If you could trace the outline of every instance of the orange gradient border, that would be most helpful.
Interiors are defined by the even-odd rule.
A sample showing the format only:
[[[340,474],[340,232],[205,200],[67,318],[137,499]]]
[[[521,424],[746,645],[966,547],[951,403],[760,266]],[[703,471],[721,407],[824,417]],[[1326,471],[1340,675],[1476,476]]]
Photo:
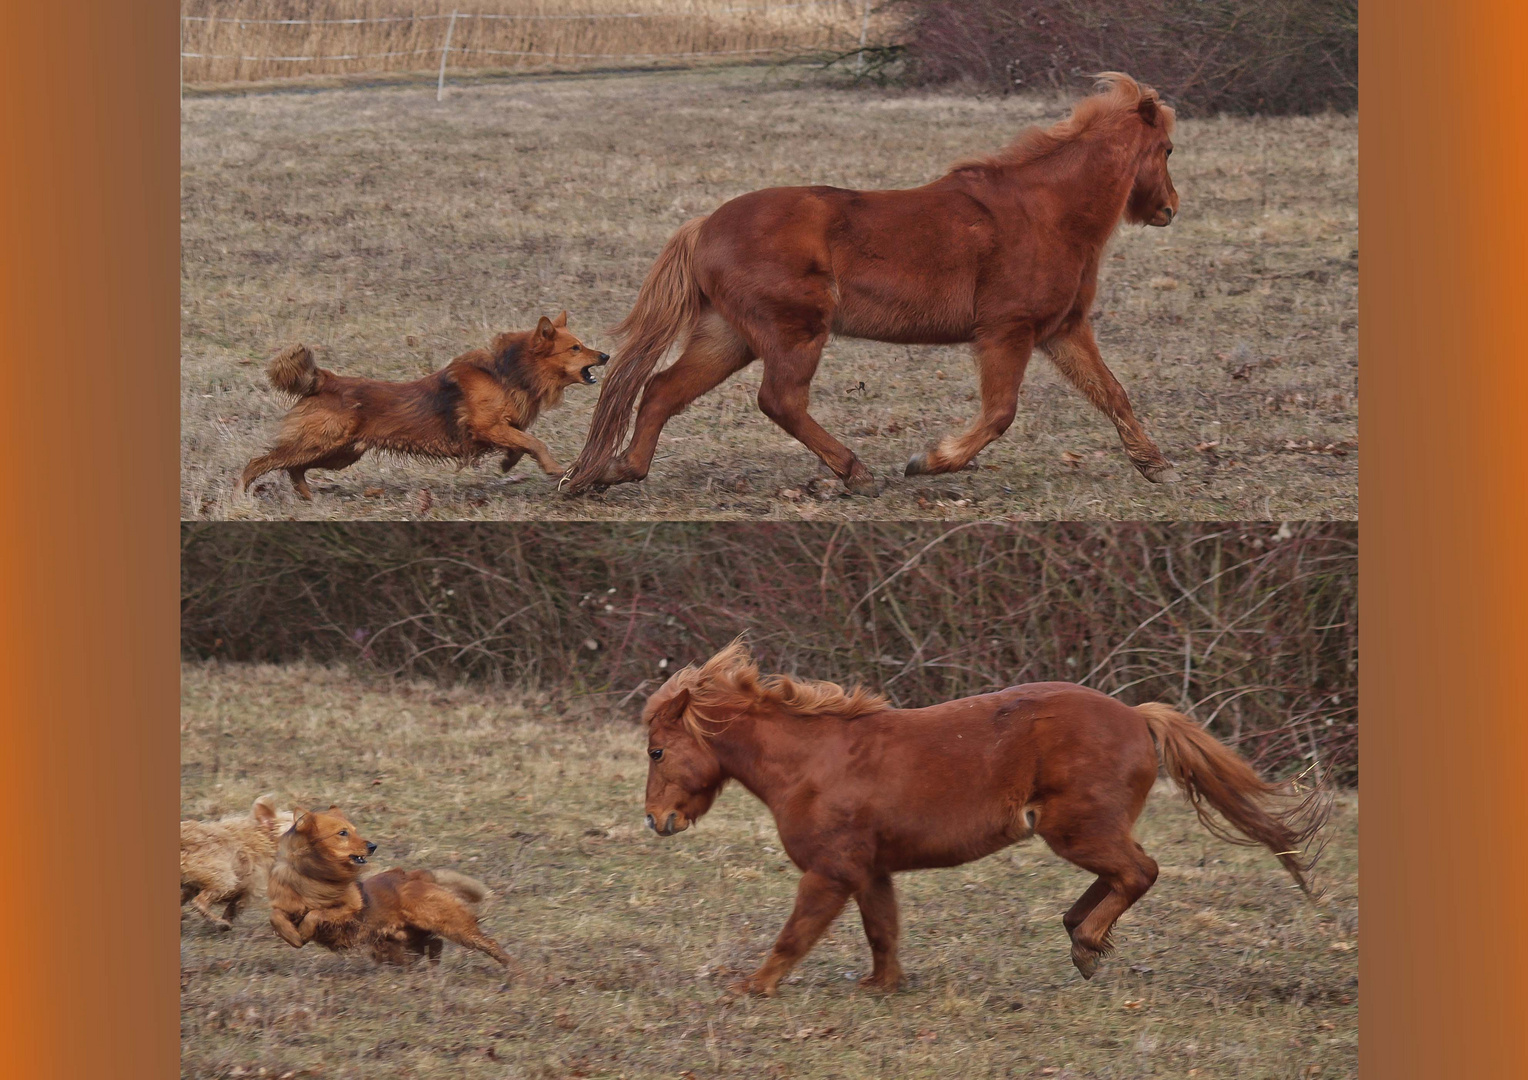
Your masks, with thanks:
[[[1528,62],[1528,8],[1500,0],[1441,3],[1365,3],[1361,27],[1361,363],[1363,391],[1361,502],[1362,789],[1361,866],[1363,909],[1361,1068],[1366,1078],[1513,1078],[1528,1075],[1528,942],[1524,934],[1528,795],[1528,580],[1528,425],[1523,404],[1528,372],[1522,329],[1528,298],[1528,118],[1521,75]]]
[[[0,1048],[0,1076],[40,1080],[175,1075],[178,1071],[176,859],[178,807],[177,529],[178,239],[177,11],[169,4],[7,2],[0,17],[5,53],[0,69],[0,349],[5,367],[0,412],[0,681],[3,689],[0,878]]]

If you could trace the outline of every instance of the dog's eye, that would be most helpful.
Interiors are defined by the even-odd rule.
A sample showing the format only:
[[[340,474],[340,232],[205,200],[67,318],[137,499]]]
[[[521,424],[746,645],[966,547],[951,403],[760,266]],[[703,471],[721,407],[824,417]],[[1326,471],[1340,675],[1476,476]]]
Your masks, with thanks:
[[[348,836],[348,830],[341,830],[338,834],[339,836],[344,837]]]
[[[651,748],[648,752],[651,759],[656,762],[661,760],[664,752],[662,748]]]

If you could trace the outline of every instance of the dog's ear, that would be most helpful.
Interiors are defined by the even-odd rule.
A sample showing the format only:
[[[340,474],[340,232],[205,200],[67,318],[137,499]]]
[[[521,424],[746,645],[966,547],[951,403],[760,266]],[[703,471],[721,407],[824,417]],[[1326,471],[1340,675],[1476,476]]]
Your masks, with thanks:
[[[542,316],[539,321],[535,332],[546,341],[550,341],[556,337],[556,330],[552,321],[545,316]]]
[[[552,321],[552,325],[557,328],[566,328],[568,317],[568,312],[564,309],[555,320]]]
[[[313,825],[311,812],[304,808],[294,807],[292,812],[293,816],[292,831],[299,833],[309,833]]]
[[[275,820],[276,814],[273,795],[263,795],[256,799],[252,807],[251,815],[256,822],[264,824]]]
[[[329,808],[328,808],[331,812],[340,810],[338,804],[331,804]]]

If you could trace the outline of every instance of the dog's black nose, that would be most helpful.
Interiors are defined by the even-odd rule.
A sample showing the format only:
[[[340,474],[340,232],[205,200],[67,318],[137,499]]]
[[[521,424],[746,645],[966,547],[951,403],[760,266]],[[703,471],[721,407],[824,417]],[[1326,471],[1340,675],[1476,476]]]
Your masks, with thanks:
[[[373,842],[366,842],[367,853],[369,854],[374,853],[377,848],[377,844]]]
[[[608,362],[610,358],[609,354],[601,352],[599,355],[599,359],[601,363]]]

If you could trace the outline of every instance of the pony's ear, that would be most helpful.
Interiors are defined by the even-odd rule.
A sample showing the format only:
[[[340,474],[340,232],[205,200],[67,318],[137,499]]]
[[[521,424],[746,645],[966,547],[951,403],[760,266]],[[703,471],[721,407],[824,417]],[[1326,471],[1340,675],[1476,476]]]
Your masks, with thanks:
[[[536,333],[544,339],[549,341],[555,338],[556,331],[554,325],[550,319],[543,315],[537,324]]]
[[[253,802],[251,815],[256,822],[267,823],[275,820],[276,814],[273,795],[262,795]]]
[[[1145,124],[1150,127],[1156,127],[1159,113],[1159,101],[1155,94],[1148,93],[1142,97],[1138,105],[1138,112]]]
[[[552,325],[557,328],[562,328],[566,327],[568,318],[568,312],[564,309],[556,319],[552,320]]]
[[[690,701],[690,692],[687,687],[679,690],[665,706],[661,715],[665,719],[677,719],[682,716]]]

